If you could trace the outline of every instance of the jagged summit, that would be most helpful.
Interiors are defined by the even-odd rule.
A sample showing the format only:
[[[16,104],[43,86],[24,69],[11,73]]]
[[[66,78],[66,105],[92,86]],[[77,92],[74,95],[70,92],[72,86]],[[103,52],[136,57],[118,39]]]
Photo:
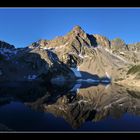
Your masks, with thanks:
[[[77,25],[73,27],[73,30],[77,31],[81,31],[82,29],[82,31],[84,30],[80,27],[82,26]]]
[[[75,25],[71,31],[71,33],[75,33],[76,35],[81,33],[85,33],[85,31],[78,25],[76,25],[76,27]]]

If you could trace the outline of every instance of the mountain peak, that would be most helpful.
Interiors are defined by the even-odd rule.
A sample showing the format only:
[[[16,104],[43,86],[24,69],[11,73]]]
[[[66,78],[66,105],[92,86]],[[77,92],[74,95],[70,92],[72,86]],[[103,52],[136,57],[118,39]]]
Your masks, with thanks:
[[[73,27],[73,30],[82,30],[81,26],[77,25]]]
[[[79,25],[77,25],[73,27],[72,32],[77,33],[75,34],[81,33],[85,32],[84,31]]]

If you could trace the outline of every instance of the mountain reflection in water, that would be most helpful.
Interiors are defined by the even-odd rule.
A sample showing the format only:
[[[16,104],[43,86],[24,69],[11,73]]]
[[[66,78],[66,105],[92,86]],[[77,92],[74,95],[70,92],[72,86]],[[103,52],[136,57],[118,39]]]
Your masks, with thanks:
[[[140,90],[133,88],[122,86],[115,84],[110,84],[110,85],[95,83],[82,82],[78,81],[80,82],[65,85],[65,86],[58,87],[50,84],[36,83],[31,82],[21,83],[6,83],[0,84],[0,131],[10,130],[11,131],[84,131],[114,131],[112,130],[118,131],[125,130],[123,131],[132,130],[140,130],[140,126],[138,122],[140,122],[140,116],[139,118],[140,110]]]

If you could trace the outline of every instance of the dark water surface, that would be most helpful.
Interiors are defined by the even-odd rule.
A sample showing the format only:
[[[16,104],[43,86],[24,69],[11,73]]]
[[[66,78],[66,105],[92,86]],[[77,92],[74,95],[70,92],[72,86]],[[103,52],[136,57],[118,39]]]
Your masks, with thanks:
[[[30,83],[23,83],[17,86],[14,83],[11,87],[10,84],[6,86],[6,84],[0,86],[0,130],[3,131],[7,130],[14,131],[140,131],[140,95],[139,91],[131,88],[112,84],[108,85],[96,84],[87,84],[79,82],[74,84],[63,87],[58,87],[50,85],[46,85]]]

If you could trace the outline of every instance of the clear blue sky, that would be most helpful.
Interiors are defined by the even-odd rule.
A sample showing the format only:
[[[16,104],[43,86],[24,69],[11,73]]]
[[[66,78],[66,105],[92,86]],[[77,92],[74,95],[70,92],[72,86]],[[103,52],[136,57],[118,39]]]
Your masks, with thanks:
[[[60,36],[64,35],[72,29],[76,25],[81,26],[87,33],[92,34],[100,34],[105,36],[111,39],[118,37],[122,38],[126,43],[134,43],[140,41],[140,8],[83,8],[0,8],[0,40],[3,40],[18,47],[24,47],[40,39],[52,39],[56,37],[56,36]]]

